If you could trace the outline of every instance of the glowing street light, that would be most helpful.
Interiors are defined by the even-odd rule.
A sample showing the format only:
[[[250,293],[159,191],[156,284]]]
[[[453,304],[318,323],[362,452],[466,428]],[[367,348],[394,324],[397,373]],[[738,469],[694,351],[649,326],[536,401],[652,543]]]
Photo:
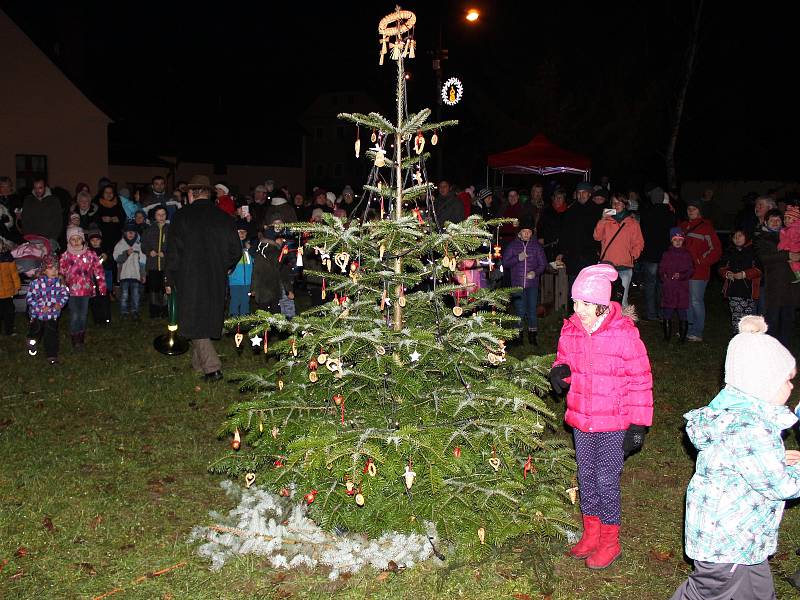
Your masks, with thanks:
[[[480,12],[476,9],[473,8],[468,10],[465,17],[467,21],[475,23],[479,18],[480,16]]]

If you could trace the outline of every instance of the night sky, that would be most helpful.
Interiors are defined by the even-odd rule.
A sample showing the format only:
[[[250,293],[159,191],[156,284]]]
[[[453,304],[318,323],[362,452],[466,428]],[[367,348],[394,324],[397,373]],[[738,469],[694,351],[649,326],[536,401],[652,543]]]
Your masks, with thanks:
[[[393,114],[393,62],[378,67],[377,22],[395,3],[373,0],[361,2],[306,2],[218,3],[209,8],[196,3],[81,3],[0,1],[1,6],[115,122],[110,131],[112,146],[234,162],[249,159],[288,165],[299,161],[299,116],[319,92],[364,89]],[[451,57],[444,65],[444,78],[457,75],[466,85],[462,105],[443,109],[443,118],[460,118],[461,126],[444,134],[445,172],[463,184],[485,178],[485,155],[526,143],[538,131],[570,150],[590,155],[594,173],[631,183],[664,182],[663,152],[667,142],[669,120],[692,25],[691,1],[549,3],[528,1],[464,2],[421,0],[402,4],[417,13],[417,58],[410,63],[410,108],[434,107],[435,83],[429,54],[440,35]],[[701,39],[678,148],[679,178],[796,179],[799,156],[797,94],[789,92],[797,75],[797,13],[776,3],[754,3],[733,11],[731,2],[705,1]],[[471,26],[462,18],[468,5],[482,9],[481,21]]]

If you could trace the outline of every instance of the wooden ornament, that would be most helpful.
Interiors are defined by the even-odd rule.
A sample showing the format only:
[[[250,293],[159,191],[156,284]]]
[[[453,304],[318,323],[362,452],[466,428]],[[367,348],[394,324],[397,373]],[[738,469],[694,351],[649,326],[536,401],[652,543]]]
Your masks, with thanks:
[[[341,366],[341,360],[329,358],[326,363],[326,366],[329,371],[332,372],[340,370]]]
[[[298,354],[296,343],[296,340],[293,338],[291,342],[291,351],[293,356],[296,357]]]
[[[244,338],[244,335],[238,332],[234,335],[235,344],[238,349],[241,345]]]
[[[271,434],[273,438],[273,439],[277,439],[278,436],[280,431],[278,427],[277,426],[273,426],[273,427],[271,430]]]
[[[346,252],[342,252],[335,255],[334,260],[335,264],[340,267],[341,273],[347,273],[347,265],[351,256]]]
[[[333,401],[336,406],[342,406],[340,405],[344,402],[344,398],[340,393],[339,395],[338,393],[334,395],[332,399]]]
[[[316,371],[318,368],[318,364],[317,360],[313,359],[311,359],[308,364],[308,368],[312,371]]]
[[[577,487],[571,487],[566,490],[571,502],[574,506],[577,500],[577,495],[579,488]]]
[[[431,137],[431,141],[430,139],[432,145],[435,146],[437,145],[439,140],[438,135],[435,131]]]
[[[262,433],[263,433],[264,427],[263,420],[260,420],[259,423],[259,432]]]
[[[382,243],[379,248],[379,260],[382,261],[385,253],[386,248],[384,244]]]
[[[409,491],[412,486],[416,477],[416,472],[412,471],[410,465],[406,465],[405,472],[403,476],[406,487]]]
[[[414,144],[414,149],[417,155],[422,154],[425,144],[425,139],[421,131],[418,131]]]
[[[385,349],[383,346],[380,345],[376,347],[376,352],[379,356],[383,356],[386,354],[386,350]]]
[[[345,482],[346,492],[348,495],[352,495],[355,493],[354,488],[354,484],[352,480],[349,479]]]
[[[355,494],[355,502],[358,507],[363,507],[365,504],[365,499],[362,493],[358,492],[360,493]]]
[[[323,352],[319,354],[317,358],[317,362],[320,364],[324,364],[327,362],[328,358],[328,354]]]
[[[282,391],[284,387],[284,383],[283,380],[278,380],[277,384],[279,391]]]
[[[313,371],[309,372],[309,379],[312,383],[316,383],[318,380],[318,375],[316,371]]]
[[[369,462],[368,466],[367,467],[367,472],[370,477],[375,477],[377,473],[377,468],[374,462]]]
[[[245,475],[245,482],[246,488],[250,488],[253,483],[254,483],[256,478],[256,474],[251,472]]]
[[[463,309],[459,306],[454,306],[452,310],[453,314],[457,317],[460,317],[463,313]]]
[[[370,139],[372,143],[376,143],[377,139],[377,135],[375,130],[373,130],[371,135]]]
[[[237,428],[234,433],[233,440],[232,438],[231,444],[231,448],[236,451],[240,450],[241,444],[241,438],[239,430]]]
[[[375,160],[374,162],[375,166],[379,168],[385,166],[385,156],[386,152],[382,149],[377,149],[375,156]]]
[[[398,300],[399,306],[401,307],[405,307],[406,305],[406,300],[405,296],[401,294]]]
[[[500,466],[501,464],[500,459],[494,456],[493,456],[488,461],[490,465],[494,470],[495,472],[499,471]]]
[[[360,157],[360,147],[361,145],[360,138],[356,138],[354,146],[355,153],[355,157],[358,158]]]
[[[480,542],[483,546],[485,544],[485,540],[486,532],[484,527],[479,527],[477,531],[477,535]]]

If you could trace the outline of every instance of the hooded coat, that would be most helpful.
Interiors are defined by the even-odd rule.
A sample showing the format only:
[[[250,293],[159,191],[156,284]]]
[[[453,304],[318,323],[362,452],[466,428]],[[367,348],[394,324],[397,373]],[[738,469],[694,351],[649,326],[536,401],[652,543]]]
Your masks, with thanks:
[[[190,339],[219,338],[223,327],[226,291],[227,273],[241,257],[241,244],[230,216],[219,210],[208,198],[196,200],[175,214],[168,232],[166,259],[167,269],[166,273],[167,283],[176,292],[178,322],[180,333]]]
[[[140,240],[140,236],[136,233],[133,243],[129,244],[125,238],[126,234],[123,232],[123,238],[118,241],[113,250],[113,257],[118,265],[118,277],[119,281],[128,279],[139,280],[144,277],[146,260],[145,255],[142,250]],[[129,249],[133,251],[131,254],[127,254]]]
[[[730,387],[725,387],[708,406],[685,413],[687,435],[698,450],[696,469],[687,489],[685,532],[686,554],[694,560],[751,565],[763,562],[776,550],[778,531],[786,499],[800,497],[800,464],[790,467],[785,464],[785,448],[780,433],[797,422],[797,417],[785,406],[772,405]]]
[[[585,432],[602,432],[626,430],[631,424],[647,426],[652,424],[653,409],[652,376],[647,352],[632,318],[624,314],[619,302],[611,302],[603,321],[593,333],[587,332],[576,313],[565,321],[560,334],[555,365],[567,364],[571,371],[571,382],[567,397],[566,424]]]
[[[689,308],[690,301],[689,282],[694,272],[693,260],[691,254],[684,248],[671,247],[666,250],[661,258],[658,269],[659,278],[662,283],[662,308],[685,310]],[[678,280],[672,278],[675,273],[679,274]]]

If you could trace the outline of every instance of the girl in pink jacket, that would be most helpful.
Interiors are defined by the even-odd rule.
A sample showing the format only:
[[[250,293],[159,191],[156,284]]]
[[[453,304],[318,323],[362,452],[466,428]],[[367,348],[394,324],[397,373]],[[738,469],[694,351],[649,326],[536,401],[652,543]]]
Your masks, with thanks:
[[[569,551],[572,557],[585,560],[588,568],[601,569],[610,566],[622,552],[619,544],[620,508],[620,477],[625,457],[643,446],[645,427],[652,425],[653,406],[651,369],[647,353],[632,318],[626,315],[619,303],[610,301],[612,283],[619,275],[612,265],[598,264],[583,269],[576,278],[571,291],[576,311],[563,325],[559,339],[557,355],[550,377],[554,390],[559,394],[568,387],[565,422],[573,428],[584,531],[581,541]]]
[[[82,351],[84,347],[87,316],[90,297],[97,295],[104,296],[107,291],[104,271],[97,255],[86,247],[84,233],[81,228],[72,226],[67,229],[67,249],[60,257],[60,271],[69,289],[70,298],[68,306],[70,315],[70,332],[72,344],[76,351]]]

